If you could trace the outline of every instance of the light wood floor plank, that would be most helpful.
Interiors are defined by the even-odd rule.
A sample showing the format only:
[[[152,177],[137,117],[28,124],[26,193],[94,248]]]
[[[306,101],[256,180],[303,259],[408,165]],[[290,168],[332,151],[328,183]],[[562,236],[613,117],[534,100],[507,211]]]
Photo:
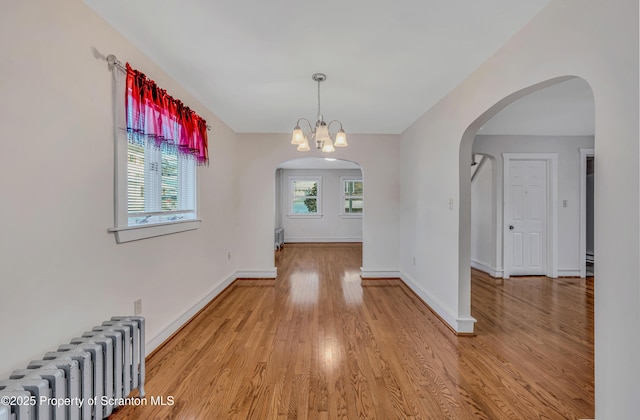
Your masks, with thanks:
[[[238,280],[147,360],[147,406],[123,406],[110,417],[115,420],[146,418],[225,419],[408,419],[575,419],[594,418],[593,333],[593,279],[523,277],[504,280],[501,284],[484,273],[472,270],[472,315],[478,320],[475,337],[456,337],[400,279],[360,279],[361,244],[288,244],[275,256],[279,274],[276,280]],[[151,406],[150,396],[174,397],[174,406]]]

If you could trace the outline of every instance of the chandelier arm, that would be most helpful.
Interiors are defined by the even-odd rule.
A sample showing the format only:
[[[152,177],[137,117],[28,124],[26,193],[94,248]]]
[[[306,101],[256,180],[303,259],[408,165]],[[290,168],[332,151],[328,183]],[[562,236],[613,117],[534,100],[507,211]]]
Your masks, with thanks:
[[[302,121],[306,122],[308,129],[309,133],[313,134],[315,132],[309,120],[303,117],[298,120],[296,124],[298,126],[300,126],[300,122]]]
[[[340,129],[343,129],[342,124],[339,120],[334,120],[330,121],[327,125],[328,130],[329,129],[332,123],[336,123],[340,125]]]

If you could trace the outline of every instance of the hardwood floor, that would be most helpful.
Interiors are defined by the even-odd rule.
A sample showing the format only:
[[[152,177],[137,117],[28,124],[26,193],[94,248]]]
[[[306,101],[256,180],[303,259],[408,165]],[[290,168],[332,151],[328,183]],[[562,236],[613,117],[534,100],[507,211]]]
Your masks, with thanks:
[[[497,285],[495,279],[476,271],[472,271],[472,315],[477,318],[476,337],[457,337],[399,280],[360,280],[361,244],[288,244],[277,254],[278,280],[238,280],[147,360],[147,406],[126,406],[116,410],[111,419],[166,418],[202,419],[251,418],[376,419],[409,418],[434,419],[569,419],[594,417],[593,334],[593,281],[581,279],[514,278]],[[151,397],[174,398],[174,405],[151,405]]]

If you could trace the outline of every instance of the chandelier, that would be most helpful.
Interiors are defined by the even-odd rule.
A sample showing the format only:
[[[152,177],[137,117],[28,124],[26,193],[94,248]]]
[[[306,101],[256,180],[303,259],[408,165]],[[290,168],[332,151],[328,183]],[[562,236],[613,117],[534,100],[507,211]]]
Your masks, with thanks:
[[[291,144],[297,145],[297,151],[310,151],[309,138],[315,141],[316,148],[328,153],[336,151],[334,147],[347,147],[346,135],[342,127],[342,123],[337,120],[331,120],[328,124],[324,122],[323,116],[320,109],[320,83],[326,80],[326,75],[322,73],[316,73],[312,75],[312,79],[318,83],[318,107],[317,120],[315,124],[315,128],[311,125],[310,121],[305,118],[299,118],[293,132]],[[339,124],[340,127],[335,135],[335,143],[332,139],[329,129],[333,123]],[[300,126],[301,122],[306,122],[304,131]]]

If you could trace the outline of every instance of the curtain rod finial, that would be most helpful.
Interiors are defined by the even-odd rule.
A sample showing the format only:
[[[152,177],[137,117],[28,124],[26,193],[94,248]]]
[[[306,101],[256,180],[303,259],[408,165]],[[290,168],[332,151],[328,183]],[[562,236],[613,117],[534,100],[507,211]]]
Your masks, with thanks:
[[[118,61],[115,55],[111,54],[107,56],[106,59],[108,63],[109,69],[111,70],[117,65]]]

